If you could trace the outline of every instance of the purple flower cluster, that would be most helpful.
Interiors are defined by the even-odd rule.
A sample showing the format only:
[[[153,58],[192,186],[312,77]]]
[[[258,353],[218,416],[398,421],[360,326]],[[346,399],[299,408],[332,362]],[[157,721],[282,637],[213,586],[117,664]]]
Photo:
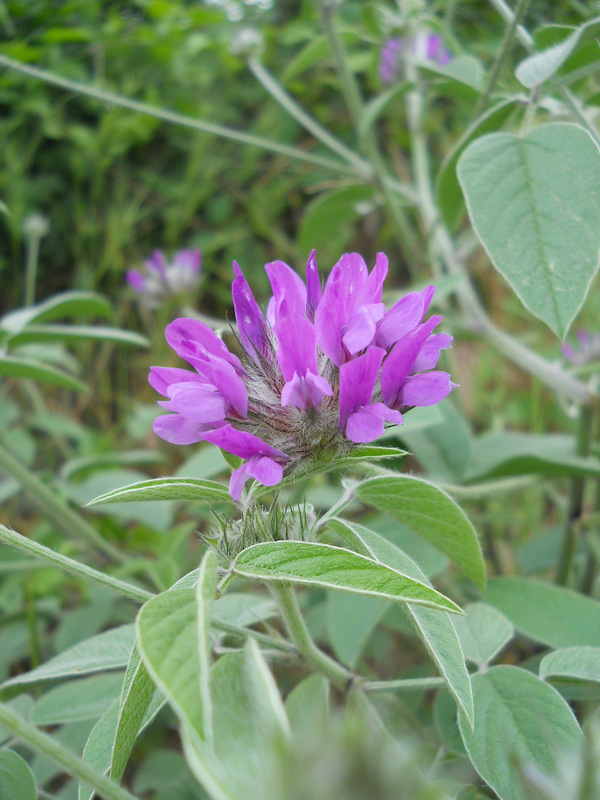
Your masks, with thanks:
[[[591,334],[584,329],[580,329],[577,333],[578,346],[573,346],[565,342],[561,347],[562,352],[564,356],[569,362],[575,366],[583,366],[600,360],[600,334]]]
[[[265,315],[259,307],[244,276],[235,261],[232,292],[242,358],[238,358],[206,324],[192,319],[177,319],[166,328],[167,343],[196,370],[153,366],[149,382],[166,399],[158,403],[170,413],[155,419],[154,431],[175,445],[209,441],[246,461],[231,476],[230,493],[237,501],[249,477],[271,487],[315,457],[332,457],[349,452],[356,444],[374,441],[383,433],[385,423],[402,424],[402,413],[416,406],[429,406],[443,399],[454,385],[446,372],[434,371],[441,350],[450,346],[452,336],[433,332],[442,319],[439,315],[423,321],[435,289],[431,285],[422,291],[406,294],[387,311],[382,301],[382,286],[388,270],[388,259],[380,252],[370,274],[362,257],[355,253],[342,255],[322,287],[313,251],[306,266],[306,283],[287,265],[279,260],[265,265],[273,293]]]
[[[380,80],[384,83],[391,83],[400,78],[402,71],[401,56],[406,41],[401,38],[389,38],[384,42],[380,53],[379,72]],[[434,62],[440,66],[443,66],[451,61],[452,57],[448,50],[444,47],[442,37],[436,34],[421,32],[412,40],[412,51],[418,59]]]
[[[195,289],[198,284],[201,261],[201,250],[183,250],[177,253],[169,263],[162,251],[156,250],[145,263],[145,272],[133,268],[126,273],[126,279],[130,286],[134,289],[142,303],[149,308],[159,308],[169,297],[175,297]]]

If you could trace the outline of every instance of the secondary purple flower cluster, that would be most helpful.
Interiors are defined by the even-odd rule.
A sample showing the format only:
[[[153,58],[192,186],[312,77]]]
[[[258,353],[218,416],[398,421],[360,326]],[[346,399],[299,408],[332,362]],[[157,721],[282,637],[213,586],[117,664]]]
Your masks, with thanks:
[[[145,271],[130,269],[126,274],[126,280],[137,294],[141,302],[149,308],[159,308],[169,297],[175,297],[193,290],[198,286],[201,261],[201,250],[194,250],[183,250],[175,254],[170,263],[166,258],[163,252],[159,250],[154,251],[152,255],[145,263]]]
[[[592,334],[584,329],[580,329],[577,334],[578,345],[574,346],[568,343],[564,343],[561,347],[562,352],[565,358],[572,364],[580,367],[600,360],[600,336],[598,333]]]
[[[211,328],[193,319],[178,318],[166,328],[167,343],[195,369],[152,367],[149,382],[166,399],[158,403],[170,413],[155,419],[154,431],[175,445],[208,441],[245,460],[231,476],[230,493],[238,500],[249,477],[271,487],[315,457],[335,457],[349,452],[356,444],[374,441],[383,433],[385,423],[402,424],[402,413],[416,406],[429,406],[443,399],[454,385],[446,372],[434,371],[441,350],[450,346],[452,336],[433,332],[442,319],[439,315],[423,321],[435,290],[433,286],[405,295],[387,311],[382,301],[382,286],[388,270],[388,259],[380,252],[370,274],[362,257],[355,253],[342,255],[322,287],[313,251],[306,266],[306,283],[287,265],[279,260],[265,265],[273,293],[265,315],[259,307],[244,276],[235,261],[232,292],[242,358],[232,353]]]
[[[400,78],[402,73],[402,65],[401,60],[402,52],[405,46],[405,39],[396,37],[387,39],[382,46],[380,54],[379,71],[380,80],[384,83],[391,83]],[[421,60],[434,62],[441,67],[453,60],[451,54],[444,46],[441,36],[426,32],[421,32],[412,40],[412,50],[415,56]]]

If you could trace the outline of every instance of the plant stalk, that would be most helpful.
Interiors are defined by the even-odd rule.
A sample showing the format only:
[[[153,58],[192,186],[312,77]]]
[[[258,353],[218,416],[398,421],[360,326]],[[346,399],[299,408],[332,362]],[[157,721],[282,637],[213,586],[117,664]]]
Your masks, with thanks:
[[[96,548],[112,559],[121,563],[125,562],[127,558],[121,551],[103,538],[87,521],[71,508],[67,504],[59,495],[44,483],[15,457],[8,448],[4,434],[0,431],[0,467],[17,480],[25,490],[32,501],[60,530]]]
[[[373,168],[377,185],[380,190],[397,234],[400,251],[407,254],[407,267],[410,273],[414,265],[418,264],[418,249],[415,236],[402,209],[398,205],[393,189],[398,193],[398,185],[391,183],[372,128],[365,132],[361,124],[364,112],[363,100],[356,80],[349,68],[343,45],[334,24],[333,17],[333,6],[325,0],[322,14],[323,26],[330,42],[343,94],[363,149]],[[417,199],[412,195],[411,200]]]
[[[349,689],[355,681],[355,676],[345,668],[318,648],[311,637],[301,613],[293,586],[281,583],[269,582],[269,589],[277,603],[289,634],[297,651],[309,665],[329,679],[336,686],[343,691]]]
[[[50,72],[28,65],[4,55],[0,55],[0,65],[75,93],[91,97],[105,103],[119,106],[172,123],[277,153],[335,171],[356,176],[356,170],[339,161],[312,154],[303,150],[274,141],[166,110],[79,82],[70,80]]]
[[[20,717],[5,705],[0,703],[0,724],[30,749],[44,756],[61,767],[64,771],[95,789],[104,800],[137,800],[136,797],[101,773],[89,764],[80,759],[53,738],[27,722]]]
[[[570,573],[573,557],[576,549],[578,538],[578,528],[577,524],[582,512],[583,498],[585,486],[585,478],[581,476],[576,476],[571,479],[571,486],[567,516],[559,558],[557,564],[555,582],[559,585],[566,585]],[[594,418],[594,409],[586,404],[580,407],[575,450],[577,455],[584,457],[589,454]]]
[[[508,26],[505,31],[500,50],[495,59],[485,88],[479,99],[473,114],[473,119],[476,119],[486,108],[503,65],[506,58],[509,53],[521,22],[528,10],[531,0],[519,0],[518,4],[511,18],[508,22]]]
[[[447,683],[443,677],[432,677],[409,679],[402,679],[386,681],[371,681],[361,682],[359,685],[362,690],[366,692],[406,691],[421,691],[431,689],[444,687]]]
[[[32,540],[0,524],[0,542],[10,545],[68,573],[97,584],[114,591],[137,602],[143,603],[155,596],[152,593],[74,560]]]

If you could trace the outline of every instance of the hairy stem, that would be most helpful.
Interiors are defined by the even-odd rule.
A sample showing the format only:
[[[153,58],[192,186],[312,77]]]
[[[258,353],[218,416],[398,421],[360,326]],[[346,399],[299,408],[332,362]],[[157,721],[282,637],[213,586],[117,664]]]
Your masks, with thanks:
[[[407,253],[407,266],[410,271],[418,262],[418,249],[416,239],[406,217],[395,196],[398,192],[398,186],[390,183],[389,176],[372,127],[365,131],[362,125],[364,110],[363,102],[357,81],[349,68],[343,45],[335,26],[333,18],[333,5],[324,1],[322,18],[325,31],[329,39],[343,93],[362,147],[374,170],[376,182],[398,235],[398,243],[402,253]]]
[[[368,681],[359,683],[360,688],[366,692],[405,691],[419,691],[443,687],[447,684],[443,677],[432,677],[409,679],[402,679],[386,681]]]
[[[355,676],[349,671],[318,648],[312,639],[300,611],[294,589],[290,584],[269,583],[269,588],[278,605],[280,612],[293,643],[297,651],[309,665],[329,679],[334,685],[343,690],[347,690],[355,682]]]
[[[64,771],[95,789],[104,800],[137,800],[134,795],[118,785],[90,765],[80,759],[53,738],[27,722],[16,714],[4,704],[0,704],[0,724],[16,738],[32,750],[44,756],[61,767]]]
[[[561,586],[567,583],[578,539],[578,529],[577,522],[581,516],[585,483],[585,478],[581,476],[571,477],[571,485],[568,509],[562,543],[557,565],[555,582]],[[575,450],[577,455],[584,457],[589,453],[591,436],[594,420],[594,411],[590,406],[584,405],[580,408]]]
[[[505,60],[510,51],[517,33],[520,24],[526,13],[532,0],[519,0],[517,7],[508,24],[502,41],[500,50],[497,55],[492,67],[487,83],[483,92],[480,97],[473,114],[473,119],[476,119],[486,108]]]
[[[92,582],[114,591],[135,601],[143,603],[155,596],[152,593],[74,560],[32,540],[0,524],[0,542],[10,545],[68,573]]]
[[[300,149],[267,139],[249,134],[209,122],[173,112],[138,101],[76,81],[69,80],[48,71],[27,65],[4,55],[0,55],[0,65],[14,70],[75,93],[91,97],[105,103],[119,106],[172,123],[284,155],[335,171],[356,176],[356,170],[341,162],[312,154]]]

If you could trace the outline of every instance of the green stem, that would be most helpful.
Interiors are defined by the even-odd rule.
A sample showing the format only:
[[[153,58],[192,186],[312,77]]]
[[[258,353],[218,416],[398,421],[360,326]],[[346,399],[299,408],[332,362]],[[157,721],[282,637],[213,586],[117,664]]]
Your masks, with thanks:
[[[502,41],[500,50],[497,55],[492,67],[486,86],[478,102],[473,115],[473,119],[476,119],[486,108],[505,60],[510,51],[519,26],[527,11],[530,4],[531,0],[519,0],[517,7],[510,20],[507,27]]]
[[[41,240],[39,236],[29,236],[27,244],[27,250],[25,274],[24,306],[32,306],[35,302],[35,295],[40,243]]]
[[[515,12],[506,4],[505,0],[490,0],[490,4],[496,9],[506,23],[511,25],[515,17]],[[523,26],[517,23],[515,31],[515,36],[526,49],[530,52],[535,52],[535,44],[533,38]]]
[[[69,774],[93,788],[102,796],[103,800],[138,800],[135,796],[115,783],[90,765],[85,763],[53,738],[30,724],[17,715],[4,704],[0,704],[0,724],[29,748],[51,760]]]
[[[596,145],[600,146],[600,135],[595,127],[585,113],[584,109],[579,101],[568,88],[563,88],[561,93],[567,105],[570,109],[575,117],[588,132],[595,141]]]
[[[41,80],[45,82],[76,93],[91,97],[105,103],[119,106],[172,123],[284,155],[335,171],[356,176],[356,171],[342,162],[315,155],[294,147],[184,115],[172,112],[76,81],[69,80],[50,72],[27,65],[4,55],[0,55],[0,65]]]
[[[101,551],[114,560],[122,562],[127,560],[126,556],[117,548],[102,538],[98,532],[84,519],[66,504],[59,495],[44,483],[15,457],[7,447],[4,435],[0,431],[0,467],[15,478],[25,490],[32,501],[48,518],[52,520],[59,530],[68,534],[74,538],[82,540]]]
[[[418,263],[418,249],[415,236],[403,211],[398,204],[394,192],[398,193],[402,185],[395,182],[391,182],[373,130],[364,131],[362,124],[364,106],[359,87],[353,74],[349,68],[344,48],[333,21],[334,7],[326,0],[323,4],[323,26],[329,39],[336,66],[342,92],[364,151],[373,168],[377,185],[381,192],[396,232],[401,252],[407,252],[407,267],[411,272],[411,266]],[[414,193],[403,191],[404,194],[414,201]]]
[[[248,66],[256,78],[289,115],[317,139],[355,167],[367,181],[371,178],[372,171],[369,164],[359,157],[331,134],[303,109],[294,100],[280,85],[257,59],[252,57],[248,61]]]
[[[567,583],[578,539],[577,522],[581,515],[585,483],[585,479],[582,475],[571,478],[571,485],[568,510],[560,553],[557,565],[555,582],[561,586]],[[580,408],[575,451],[578,456],[588,456],[594,419],[594,409],[586,404]]]
[[[68,573],[92,582],[114,591],[135,601],[143,603],[155,596],[152,593],[102,572],[56,552],[45,546],[31,540],[14,531],[0,524],[0,542],[13,546]]]
[[[314,669],[322,674],[340,689],[347,690],[355,680],[354,675],[318,648],[312,639],[300,611],[294,589],[291,585],[271,582],[268,587],[277,603],[289,634],[297,651]]]
[[[362,690],[366,692],[407,691],[421,691],[431,689],[444,687],[446,683],[445,679],[441,677],[428,677],[426,678],[404,679],[385,681],[373,681],[361,682],[359,685]]]

